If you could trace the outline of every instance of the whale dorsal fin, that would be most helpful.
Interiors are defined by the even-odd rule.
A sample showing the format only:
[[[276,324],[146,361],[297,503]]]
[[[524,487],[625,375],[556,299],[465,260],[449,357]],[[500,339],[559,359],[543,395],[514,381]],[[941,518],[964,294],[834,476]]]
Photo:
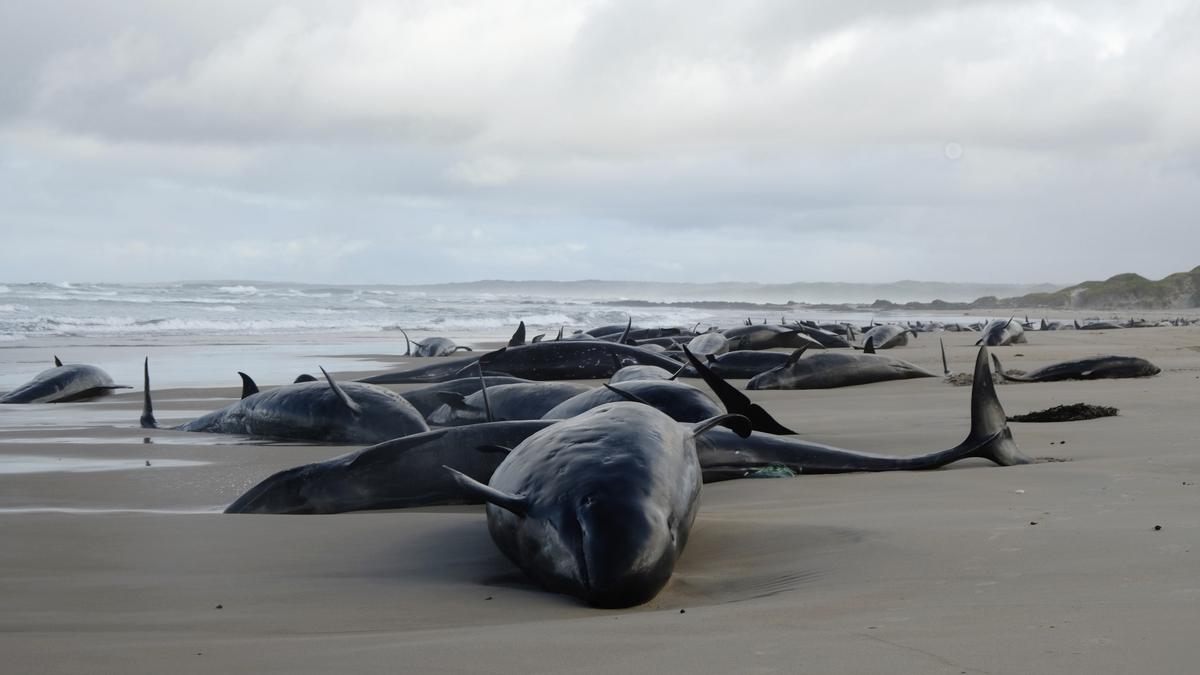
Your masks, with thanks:
[[[538,334],[532,338],[530,342],[534,344],[541,342],[545,337],[545,334]]]
[[[792,352],[785,363],[784,367],[790,367],[796,364],[809,347],[807,344]]]
[[[456,345],[454,352],[461,351],[473,352],[473,349],[471,347],[462,345]]]
[[[737,414],[725,414],[710,418],[696,424],[693,428],[692,434],[693,438],[697,437],[717,426],[724,426],[731,429],[741,438],[746,438],[751,435],[752,429],[750,421],[747,417]]]
[[[314,382],[318,379],[309,374],[305,373],[296,377],[293,383]]]
[[[522,518],[526,515],[529,506],[527,498],[519,495],[502,492],[475,480],[448,466],[443,465],[461,489],[469,495],[509,511]]]
[[[322,372],[330,386],[330,387],[337,397],[353,414],[357,415],[362,412],[361,407],[351,399],[351,398],[336,382],[322,366],[320,368]]]
[[[627,321],[627,325],[620,337],[619,336],[618,343],[621,344],[628,344],[629,335],[631,330],[632,324],[632,317],[630,316]]]
[[[944,371],[944,375],[950,375],[950,371],[948,367],[948,363],[943,340],[939,338],[939,343],[940,345]]]
[[[55,354],[54,359],[54,363],[56,367],[61,367],[63,364],[61,360]]]
[[[241,398],[244,399],[251,395],[259,393],[259,388],[251,377],[244,372],[238,371],[238,375],[242,378],[242,387]]]
[[[513,347],[524,345],[526,340],[526,328],[524,322],[520,321],[518,327],[508,343],[508,346]]]
[[[563,338],[563,334],[565,326],[560,325],[560,328],[555,339],[555,341],[561,341]]]
[[[864,354],[875,354],[876,352],[874,342],[874,336],[869,336],[866,341],[864,345],[863,350]]]

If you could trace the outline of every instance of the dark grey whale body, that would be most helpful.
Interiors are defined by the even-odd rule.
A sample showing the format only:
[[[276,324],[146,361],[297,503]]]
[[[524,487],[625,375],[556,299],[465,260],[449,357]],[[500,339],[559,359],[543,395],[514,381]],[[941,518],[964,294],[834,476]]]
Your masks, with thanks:
[[[708,359],[706,365],[716,374],[721,377],[736,379],[749,379],[759,374],[779,367],[787,363],[791,353],[768,351],[742,350],[728,352]],[[700,376],[693,367],[689,366],[680,373],[681,377],[695,378]]]
[[[1027,341],[1023,324],[1016,322],[1011,318],[1007,320],[995,320],[989,323],[983,330],[983,336],[975,344],[985,346],[1001,346],[1026,343]]]
[[[675,379],[676,374],[658,366],[631,365],[623,367],[611,376],[609,382],[611,384],[617,384],[624,382],[642,380],[671,380]]]
[[[602,405],[627,400],[637,400],[661,411],[677,422],[699,422],[727,412],[701,390],[685,383],[661,380],[634,380],[624,382],[612,387],[593,388],[561,402],[543,415],[543,419],[568,419]]]
[[[792,348],[811,347],[819,349],[825,348],[822,343],[794,327],[774,325],[746,325],[725,330],[721,333],[729,342],[729,351],[748,350],[760,350],[776,348]],[[693,353],[699,353],[692,349]]]
[[[406,332],[400,329],[406,340],[406,349],[405,356],[428,357],[437,357],[448,356],[460,350],[467,351],[474,351],[469,347],[457,345],[453,340],[443,337],[432,337],[417,341],[410,340]],[[415,354],[413,349],[415,345]]]
[[[784,365],[756,376],[747,384],[747,390],[780,389],[819,389],[849,386],[885,381],[937,376],[911,363],[890,357],[871,353],[826,352],[800,358],[796,354]]]
[[[1134,378],[1156,375],[1162,371],[1150,362],[1142,358],[1123,356],[1098,356],[1055,363],[1020,375],[1006,373],[997,357],[992,355],[998,375],[1004,379],[1021,382],[1049,382],[1053,381]]]
[[[518,445],[498,467],[487,485],[452,471],[463,487],[485,501],[489,533],[500,550],[530,577],[549,590],[573,595],[596,607],[620,608],[646,603],[667,583],[686,542],[699,505],[701,474],[694,438],[716,423],[716,419],[697,426],[696,432],[685,428],[657,410],[641,404],[624,402],[605,405],[537,432]]]
[[[509,421],[434,430],[391,440],[342,456],[277,472],[250,489],[225,509],[225,513],[327,514],[352,511],[476,503],[480,500],[460,488],[456,480],[445,471],[443,464],[452,464],[467,475],[482,482],[488,481],[495,469],[505,458],[506,452],[479,450],[485,446],[515,447],[531,435],[555,423],[547,421]]]
[[[108,374],[98,367],[84,364],[72,364],[64,365],[55,357],[56,366],[38,373],[34,378],[0,397],[0,404],[48,403],[76,401],[106,395],[117,389],[126,389],[132,387],[116,385]]]
[[[667,357],[620,343],[596,340],[568,340],[538,343],[502,349],[482,355],[478,360],[487,373],[501,373],[532,380],[606,379],[626,365],[653,365],[672,371],[680,368],[680,363]]]
[[[253,393],[226,407],[172,428],[181,431],[245,435],[269,438],[320,441],[334,443],[376,443],[429,430],[423,418],[417,410],[403,398],[389,390],[367,384],[351,382],[338,385],[326,372],[326,382],[308,382],[286,385],[265,391]],[[144,403],[141,424],[143,428],[157,428],[150,395],[148,361],[145,366]]]
[[[231,513],[338,513],[348,511],[481,502],[481,497],[463,492],[444,474],[441,463],[456,466],[476,481],[486,483],[504,455],[475,449],[484,446],[514,447],[534,433],[558,423],[555,419],[519,422],[498,422],[437,430],[390,441],[345,456],[278,472],[248,491],[225,511]],[[912,456],[895,456],[861,452],[757,432],[744,439],[719,429],[710,430],[696,445],[705,483],[746,477],[763,468],[783,466],[797,473],[817,473],[926,470],[971,457],[983,457],[1003,466],[1030,463],[1014,444],[988,368],[977,359],[971,399],[971,430],[967,440],[955,448]]]
[[[427,417],[445,404],[444,393],[454,393],[468,396],[479,391],[481,387],[480,377],[464,377],[413,390],[402,392],[398,394],[413,405],[423,417]],[[529,382],[528,380],[506,376],[487,376],[485,379],[488,387]]]
[[[911,328],[894,324],[876,325],[862,335],[864,341],[872,339],[874,349],[888,349],[907,345],[909,334],[915,337],[916,332]]]
[[[429,423],[436,426],[456,426],[493,421],[532,420],[540,419],[549,411],[564,401],[591,389],[586,385],[567,382],[522,382],[491,387],[465,396],[459,394],[446,393],[441,396],[445,404],[426,417]]]
[[[460,374],[479,361],[478,355],[460,359],[447,358],[436,363],[425,366],[380,374],[359,379],[358,382],[373,384],[439,383],[462,378],[468,375]]]

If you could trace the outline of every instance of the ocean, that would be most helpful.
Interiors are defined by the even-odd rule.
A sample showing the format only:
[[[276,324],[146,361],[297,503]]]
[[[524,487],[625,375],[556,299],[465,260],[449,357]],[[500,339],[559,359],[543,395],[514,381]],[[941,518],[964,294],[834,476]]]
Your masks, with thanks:
[[[0,283],[0,391],[15,387],[51,365],[55,354],[67,362],[99,364],[119,383],[140,387],[142,359],[149,355],[155,387],[238,386],[237,370],[248,372],[262,385],[290,382],[300,372],[319,374],[318,366],[345,373],[395,368],[394,357],[404,353],[403,328],[413,340],[441,335],[467,346],[507,340],[520,321],[525,321],[529,338],[543,332],[550,338],[563,326],[566,332],[631,320],[640,326],[736,326],[747,320],[808,319],[851,322],[922,320],[971,321],[993,317],[811,309],[685,300],[671,306],[618,297],[473,292],[423,291],[408,287],[369,285],[321,285],[263,282],[181,282],[144,284],[77,283]]]
[[[436,334],[455,338],[488,340],[506,337],[524,320],[531,336],[541,332],[553,335],[562,325],[571,330],[627,321],[646,326],[739,325],[746,319],[778,321],[780,310],[745,306],[710,307],[700,302],[684,305],[657,306],[615,297],[554,297],[514,294],[432,294],[400,287],[248,282],[183,282],[147,284],[63,283],[0,284],[0,343],[43,337],[118,337],[316,334],[364,334],[398,332],[402,327],[414,339]],[[807,309],[788,312],[788,319],[806,318],[866,322],[870,320],[947,320],[947,316],[876,312],[868,310],[830,312]]]

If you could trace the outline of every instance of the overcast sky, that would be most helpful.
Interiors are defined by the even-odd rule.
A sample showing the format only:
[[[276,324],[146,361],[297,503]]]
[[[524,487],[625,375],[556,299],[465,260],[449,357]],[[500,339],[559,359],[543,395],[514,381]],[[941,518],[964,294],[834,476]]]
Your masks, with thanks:
[[[1156,278],[1200,263],[1200,3],[1167,1],[975,2],[963,0],[460,2],[43,0],[0,5],[0,281],[124,281],[225,278],[327,282],[431,282],[487,278],[808,281],[924,280],[1067,283],[1131,270]]]

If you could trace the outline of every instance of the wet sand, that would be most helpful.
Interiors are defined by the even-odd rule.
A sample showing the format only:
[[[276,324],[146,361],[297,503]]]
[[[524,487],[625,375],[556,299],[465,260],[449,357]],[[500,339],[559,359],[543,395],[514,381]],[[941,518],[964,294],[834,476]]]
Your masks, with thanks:
[[[0,473],[0,647],[7,673],[399,672],[445,673],[1055,673],[1192,672],[1199,653],[1193,633],[1200,614],[1200,450],[1200,328],[1157,328],[1114,331],[1030,333],[1029,344],[996,349],[1006,367],[1027,370],[1062,359],[1109,353],[1147,357],[1165,371],[1151,379],[1005,385],[998,390],[1009,415],[1077,401],[1118,407],[1121,416],[1061,424],[1012,424],[1016,440],[1028,455],[1059,460],[1002,469],[974,459],[939,471],[743,480],[705,486],[693,535],[669,586],[653,602],[629,611],[594,610],[532,586],[493,546],[479,506],[319,516],[225,516],[218,510],[275,470],[348,452],[357,447],[278,443],[136,428],[141,392],[127,392],[96,403],[0,407],[0,461],[45,462],[46,472]],[[967,434],[969,390],[937,378],[813,392],[750,392],[751,398],[809,439],[866,451],[912,453],[953,446]],[[160,423],[179,421],[236,399],[238,387],[174,389],[159,377],[154,396]],[[936,335],[924,335],[890,354],[941,372]],[[978,334],[946,333],[952,371],[969,371]],[[60,458],[95,461],[104,471],[56,470]],[[106,347],[92,346],[88,356],[102,366]],[[363,348],[364,357],[381,361],[386,352]]]

